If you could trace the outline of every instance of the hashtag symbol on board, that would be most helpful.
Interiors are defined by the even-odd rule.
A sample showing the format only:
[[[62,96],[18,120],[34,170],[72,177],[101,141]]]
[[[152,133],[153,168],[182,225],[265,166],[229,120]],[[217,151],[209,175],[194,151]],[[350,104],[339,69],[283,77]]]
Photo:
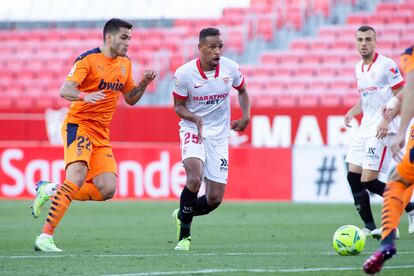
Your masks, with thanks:
[[[335,166],[336,157],[334,156],[329,159],[326,155],[323,159],[322,165],[319,169],[318,167],[319,175],[319,179],[315,182],[318,188],[317,189],[317,196],[321,195],[322,190],[325,186],[326,187],[325,192],[325,196],[328,196],[330,187],[334,182],[333,178],[333,174],[337,169]]]

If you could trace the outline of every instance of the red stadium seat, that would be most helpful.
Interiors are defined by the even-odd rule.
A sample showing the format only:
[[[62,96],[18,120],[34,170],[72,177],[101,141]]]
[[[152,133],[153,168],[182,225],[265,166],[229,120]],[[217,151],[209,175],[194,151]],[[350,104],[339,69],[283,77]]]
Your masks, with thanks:
[[[298,102],[299,106],[306,107],[315,107],[319,105],[320,103],[320,97],[316,95],[303,95],[298,97]]]
[[[320,97],[320,102],[321,106],[328,107],[337,107],[342,105],[342,96],[335,94],[325,94]]]
[[[348,17],[346,23],[352,25],[364,25],[369,24],[369,18],[370,14],[365,12],[361,12],[359,13],[354,13],[349,16]]]
[[[298,101],[296,96],[290,95],[280,95],[276,97],[276,102],[277,106],[282,107],[294,107],[298,105]]]

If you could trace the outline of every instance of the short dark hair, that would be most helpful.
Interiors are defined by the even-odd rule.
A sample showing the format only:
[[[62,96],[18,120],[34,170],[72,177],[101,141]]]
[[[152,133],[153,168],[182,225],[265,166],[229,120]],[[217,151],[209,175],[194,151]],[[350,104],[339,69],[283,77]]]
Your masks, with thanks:
[[[206,37],[211,36],[217,36],[221,35],[220,30],[216,28],[210,27],[209,28],[205,28],[200,31],[199,36],[199,42],[200,42],[206,38]]]
[[[374,28],[370,26],[366,25],[362,25],[364,26],[360,26],[358,29],[358,31],[363,32],[367,32],[365,31],[371,30],[375,33],[373,34],[376,34],[376,32]]]
[[[130,23],[126,21],[116,18],[112,18],[105,23],[103,30],[103,39],[105,42],[105,37],[106,33],[110,33],[112,34],[119,31],[120,28],[123,28],[132,29],[133,25]]]

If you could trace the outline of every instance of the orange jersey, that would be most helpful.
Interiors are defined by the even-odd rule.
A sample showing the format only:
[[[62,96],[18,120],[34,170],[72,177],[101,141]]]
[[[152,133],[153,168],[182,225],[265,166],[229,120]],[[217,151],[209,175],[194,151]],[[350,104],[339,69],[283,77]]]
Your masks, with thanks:
[[[121,57],[111,58],[107,57],[101,52],[99,48],[95,48],[82,54],[76,59],[75,64],[65,80],[73,81],[79,84],[78,90],[86,93],[104,90],[106,95],[105,99],[99,101],[93,104],[80,101],[73,101],[68,111],[66,121],[73,123],[97,123],[103,126],[108,127],[113,115],[120,93],[128,92],[132,90],[136,85],[132,77],[132,64],[128,57]]]
[[[414,147],[414,125],[411,125],[410,135],[406,145],[406,149],[405,154],[401,162],[397,166],[397,170],[400,175],[407,180],[414,182],[414,162],[413,157],[411,152]],[[405,50],[405,52],[401,55],[400,60],[400,64],[403,71],[406,74],[414,70],[414,56],[413,50],[414,46],[413,46]]]
[[[414,52],[413,54],[414,45],[411,47],[406,49],[404,53],[401,55],[400,60],[400,64],[403,71],[406,74],[413,70],[414,68]]]

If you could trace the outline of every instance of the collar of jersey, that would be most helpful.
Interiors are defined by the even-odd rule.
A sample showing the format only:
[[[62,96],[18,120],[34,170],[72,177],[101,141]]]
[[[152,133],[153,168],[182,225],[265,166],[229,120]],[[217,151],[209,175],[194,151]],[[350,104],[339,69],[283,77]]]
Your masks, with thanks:
[[[378,53],[375,53],[374,57],[367,70],[367,72],[368,72],[373,64],[374,64],[378,57]],[[362,72],[364,72],[364,62],[362,62]]]
[[[200,58],[198,58],[196,62],[197,68],[199,72],[203,79],[208,79],[203,70],[202,70]],[[216,66],[215,71],[214,79],[215,77],[216,79],[219,75],[220,65],[220,63]]]

